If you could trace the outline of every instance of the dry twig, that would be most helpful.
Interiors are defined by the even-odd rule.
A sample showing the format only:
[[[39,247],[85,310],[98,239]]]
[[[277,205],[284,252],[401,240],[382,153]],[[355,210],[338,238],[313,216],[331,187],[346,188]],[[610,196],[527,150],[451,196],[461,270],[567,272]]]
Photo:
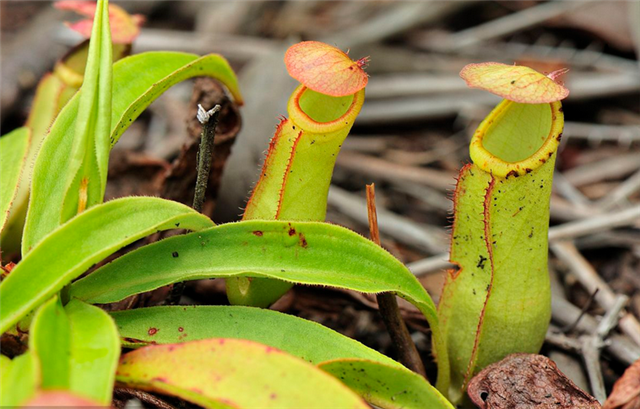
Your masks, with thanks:
[[[561,241],[560,242],[552,243],[551,247],[555,254],[569,267],[580,283],[584,286],[587,291],[592,292],[598,289],[598,294],[596,294],[596,301],[604,308],[608,310],[613,309],[617,302],[618,298],[608,285],[598,274],[571,242]],[[621,330],[626,334],[638,345],[640,345],[640,324],[636,318],[630,313],[626,313],[620,320],[619,325]]]
[[[382,293],[376,295],[380,313],[393,342],[398,351],[400,361],[415,372],[426,378],[426,372],[422,361],[415,345],[401,316],[395,294],[390,292]],[[377,221],[377,217],[375,201],[375,189],[374,184],[366,185],[367,199],[367,211],[371,240],[380,246],[380,240]]]
[[[210,173],[215,134],[219,115],[221,109],[221,105],[216,105],[211,109],[207,111],[200,105],[198,105],[197,119],[202,125],[202,130],[197,163],[197,175],[194,198],[192,208],[198,212],[202,212],[203,205]],[[174,284],[170,294],[166,301],[166,305],[178,305],[185,288],[185,282],[179,282]]]

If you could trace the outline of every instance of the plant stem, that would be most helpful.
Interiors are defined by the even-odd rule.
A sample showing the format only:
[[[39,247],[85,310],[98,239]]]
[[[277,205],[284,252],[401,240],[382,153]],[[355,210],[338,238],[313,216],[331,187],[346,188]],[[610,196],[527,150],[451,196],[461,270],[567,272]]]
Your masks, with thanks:
[[[197,160],[197,176],[194,196],[192,208],[201,213],[202,210],[211,167],[212,153],[214,145],[215,131],[217,126],[219,114],[221,109],[220,105],[215,105],[211,110],[207,111],[199,103],[198,108],[197,118],[203,127],[202,129],[201,138]],[[179,282],[174,284],[170,294],[165,304],[170,305],[178,305],[185,287],[185,282]]]
[[[403,320],[400,313],[395,294],[388,292],[377,294],[377,301],[379,306],[379,310],[386,327],[395,346],[397,348],[400,362],[415,372],[426,377],[426,372],[422,361],[415,345]],[[375,184],[366,185],[368,218],[371,238],[376,244],[380,245],[380,242],[375,201]]]
[[[214,143],[215,132],[221,107],[218,105],[214,106],[211,110],[207,111],[199,104],[197,118],[203,126],[203,130],[201,136],[201,140],[199,149],[197,169],[197,177],[195,189],[195,193],[193,203],[193,209],[201,213],[206,191],[211,165],[211,159]]]

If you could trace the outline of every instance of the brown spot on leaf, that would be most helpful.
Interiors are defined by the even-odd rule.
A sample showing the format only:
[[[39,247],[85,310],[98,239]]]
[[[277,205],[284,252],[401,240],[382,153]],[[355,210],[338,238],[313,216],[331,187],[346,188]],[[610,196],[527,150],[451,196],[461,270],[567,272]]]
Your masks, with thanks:
[[[509,409],[513,408],[530,409],[559,409],[570,408],[597,409],[601,408],[597,400],[580,389],[558,369],[554,362],[544,356],[532,354],[511,354],[501,361],[488,366],[472,379],[468,387],[468,395],[477,407],[483,409]]]
[[[185,331],[184,330],[184,328],[182,327],[178,327],[178,331],[181,332]]]
[[[288,232],[289,236],[293,236],[297,233],[296,232],[295,228],[291,227],[290,228]]]
[[[479,268],[484,269],[485,267],[485,263],[487,260],[487,258],[486,258],[481,255],[479,255],[479,260],[476,267]]]
[[[253,230],[253,234],[256,236],[261,237],[263,236],[263,232],[258,230],[254,231]]]
[[[508,173],[507,173],[506,177],[507,179],[511,176],[518,177],[519,175],[517,171],[515,170],[513,170]]]
[[[299,237],[300,246],[304,248],[307,248],[308,244],[305,237],[303,233],[301,233],[300,232]]]
[[[148,331],[148,335],[151,336],[155,335],[159,330],[157,328],[151,327]]]

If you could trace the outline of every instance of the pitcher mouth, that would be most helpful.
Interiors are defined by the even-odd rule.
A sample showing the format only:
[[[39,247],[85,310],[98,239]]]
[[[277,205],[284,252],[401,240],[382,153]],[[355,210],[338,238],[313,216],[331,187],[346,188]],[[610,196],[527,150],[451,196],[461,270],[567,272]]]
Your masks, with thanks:
[[[363,89],[350,96],[342,97],[333,97],[319,93],[323,98],[334,99],[341,99],[352,98],[350,103],[343,112],[339,112],[337,118],[331,118],[327,121],[320,121],[307,114],[301,105],[301,100],[306,92],[317,93],[303,85],[299,85],[294,91],[288,103],[288,110],[290,119],[306,131],[316,133],[330,133],[352,125],[360,111],[364,102],[364,97],[365,93]]]
[[[561,103],[557,101],[546,104],[523,104],[507,100],[504,100],[491,112],[479,126],[473,136],[470,146],[470,155],[472,160],[478,167],[495,176],[504,178],[521,176],[529,173],[546,163],[557,150],[562,134],[564,123],[564,117]],[[518,155],[522,156],[522,152],[510,149],[508,131],[503,128],[503,121],[507,112],[514,108],[523,109],[529,109],[538,105],[548,105],[550,109],[542,115],[549,115],[549,118],[542,118],[551,122],[547,125],[539,125],[545,129],[532,131],[530,135],[524,135],[532,140],[524,150],[526,152],[525,157],[521,159]],[[508,126],[527,127],[527,123],[515,123]],[[535,150],[529,155],[527,151],[532,149],[532,145]],[[492,137],[499,140],[489,142]],[[543,134],[535,135],[535,131]],[[517,130],[522,132],[522,127]]]

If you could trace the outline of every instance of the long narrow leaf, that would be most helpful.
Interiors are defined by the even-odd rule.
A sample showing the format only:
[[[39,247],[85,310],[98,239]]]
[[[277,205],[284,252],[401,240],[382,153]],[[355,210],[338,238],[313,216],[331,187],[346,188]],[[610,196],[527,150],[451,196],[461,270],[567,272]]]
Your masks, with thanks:
[[[108,0],[98,0],[95,14],[83,84],[79,92],[79,104],[74,127],[72,150],[67,162],[67,171],[64,191],[65,199],[62,210],[62,218],[63,222],[89,207],[102,202],[106,185],[111,115],[112,83],[112,50],[109,20]]]
[[[5,224],[8,218],[10,206],[15,197],[26,158],[30,140],[30,132],[28,128],[21,127],[0,138],[0,230],[4,230]]]
[[[134,294],[152,290],[161,286],[182,281],[216,277],[247,277],[272,278],[295,283],[336,287],[368,293],[393,292],[415,304],[428,320],[434,335],[434,341],[442,355],[442,376],[438,381],[447,384],[448,362],[442,343],[434,303],[421,285],[405,266],[383,249],[361,236],[343,227],[318,222],[244,221],[219,226],[205,231],[167,239],[125,255],[72,285],[69,293],[90,303],[105,303],[118,301]]]
[[[120,352],[120,344],[117,329],[111,317],[101,309],[77,300],[73,300],[64,308],[68,314],[71,331],[71,365],[70,390],[85,397],[92,399],[105,405],[110,404]]]
[[[83,41],[58,60],[52,73],[45,74],[38,84],[28,118],[25,126],[31,129],[32,135],[28,150],[26,161],[23,165],[22,175],[15,198],[11,206],[6,228],[2,230],[2,248],[12,254],[20,251],[20,246],[27,208],[33,172],[33,165],[43,141],[59,112],[78,90],[83,83],[89,48],[89,41]],[[130,16],[126,11],[114,4],[109,4],[109,16],[113,43],[112,60],[118,60],[130,54],[132,41],[137,37],[143,18],[139,15]],[[93,19],[98,3],[79,1],[60,1],[53,6],[76,11]],[[81,33],[89,39],[93,25],[93,20],[86,20],[73,24],[73,27],[83,29]]]
[[[4,332],[13,324],[85,271],[92,265],[121,248],[149,234],[174,228],[197,230],[210,227],[213,223],[206,217],[181,204],[157,198],[145,197],[134,197],[115,200],[102,205],[96,206],[72,219],[49,235],[21,261],[0,285],[0,332]]]
[[[368,293],[392,291],[414,303],[427,315],[434,315],[435,308],[431,299],[422,286],[405,266],[383,249],[361,236],[343,227],[316,222],[256,221],[246,221],[222,225],[196,233],[169,238],[134,251],[104,266],[71,286],[70,295],[91,303],[106,303],[119,301],[131,295],[151,290],[179,281],[218,277],[240,276],[273,278],[297,283],[345,288]]]
[[[38,358],[41,376],[41,388],[46,389],[68,389],[70,380],[70,357],[71,339],[69,321],[66,313],[60,301],[59,297],[55,296],[40,307],[37,311],[30,327],[29,344],[30,349]]]
[[[201,57],[191,54],[172,52],[149,52],[122,59],[113,65],[113,87],[112,112],[110,130],[110,143],[112,147],[128,127],[156,98],[174,84],[196,76],[208,76],[220,80],[229,90],[238,104],[242,102],[235,75],[224,58],[218,55],[209,55]],[[65,185],[69,172],[67,161],[73,149],[73,137],[79,106],[80,95],[76,94],[59,114],[38,155],[33,177],[32,187],[22,246],[23,256],[41,240],[64,221],[62,211],[65,198]]]
[[[76,92],[76,88],[70,89],[55,75],[48,73],[41,80],[37,87],[27,122],[24,129],[30,129],[31,135],[26,145],[27,152],[24,160],[20,163],[16,161],[14,155],[7,165],[14,166],[21,166],[21,176],[18,183],[11,186],[11,190],[3,188],[1,193],[3,197],[13,192],[14,197],[9,208],[6,223],[1,229],[1,245],[4,255],[9,256],[20,253],[21,240],[27,209],[30,188],[35,160],[39,149],[47,132],[67,98],[70,98],[69,92]],[[5,175],[3,171],[2,181],[4,184]],[[5,149],[1,148],[0,152],[5,153]],[[4,140],[8,135],[2,137],[0,141]]]
[[[453,405],[436,389],[421,376],[406,369],[377,362],[360,359],[340,359],[321,363],[318,367],[339,379],[351,389],[370,403],[378,407],[386,409],[454,409]]]
[[[402,367],[398,363],[374,350],[317,323],[267,309],[238,306],[173,306],[169,307],[155,307],[113,312],[111,314],[115,321],[123,343],[130,347],[138,347],[151,344],[162,344],[175,343],[212,338],[235,338],[251,340],[279,349],[314,364],[338,358],[360,358],[384,363],[388,365]]]
[[[137,388],[177,396],[207,408],[309,408],[359,408],[364,409],[368,407],[360,398],[337,380],[314,366],[271,347],[245,340],[216,338],[173,345],[152,345],[130,352],[122,357],[117,374],[117,381]]]
[[[230,338],[250,340],[276,348],[316,365],[336,377],[369,402],[383,408],[415,408],[452,409],[451,404],[431,385],[422,377],[410,371],[391,359],[355,341],[317,323],[267,309],[238,306],[173,306],[146,308],[112,312],[122,341],[128,347],[139,347],[152,344],[167,344],[214,338]]]

